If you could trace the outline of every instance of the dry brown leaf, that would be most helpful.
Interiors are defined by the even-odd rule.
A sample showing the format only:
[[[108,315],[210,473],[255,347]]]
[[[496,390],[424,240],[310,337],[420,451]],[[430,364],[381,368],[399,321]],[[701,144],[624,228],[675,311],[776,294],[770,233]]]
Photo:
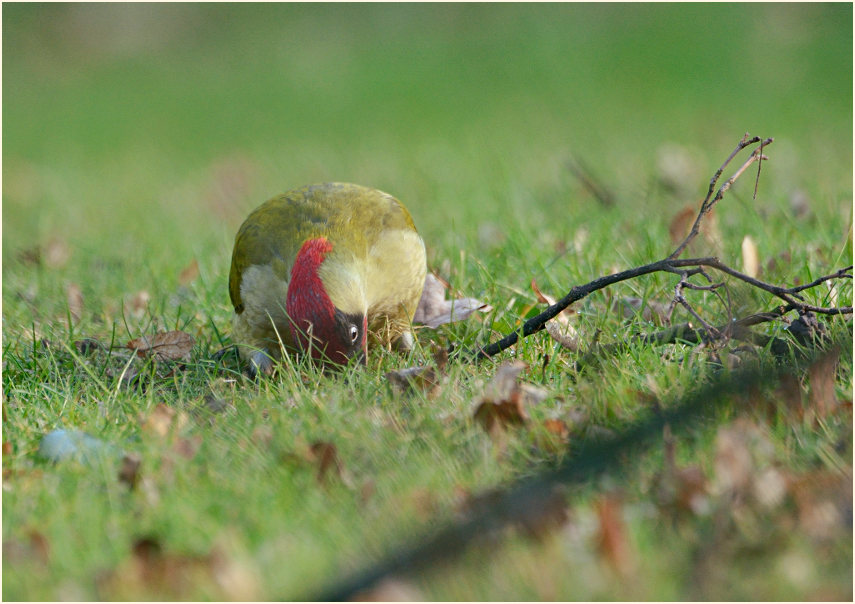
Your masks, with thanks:
[[[384,376],[398,391],[404,394],[408,394],[414,392],[424,392],[428,398],[433,398],[439,392],[439,379],[437,370],[429,366],[416,366],[395,371],[387,372]]]
[[[550,336],[557,342],[567,349],[574,351],[578,351],[579,347],[579,337],[577,332],[570,322],[570,318],[575,315],[575,311],[568,307],[562,311],[555,317],[546,323],[544,327]],[[537,285],[535,279],[531,280],[531,288],[535,294],[539,302],[552,306],[556,303],[556,299],[542,292]]]
[[[544,539],[566,523],[569,518],[564,490],[561,486],[554,486],[545,491],[537,490],[524,495],[527,500],[516,503],[509,519],[513,527],[529,538]],[[455,507],[458,518],[465,519],[494,515],[497,506],[503,505],[504,491],[498,488],[490,489],[475,494],[459,485],[455,485]],[[495,535],[487,534],[480,536],[489,538]]]
[[[5,457],[13,455],[13,447],[11,442],[5,439],[2,443],[2,456]]]
[[[677,467],[675,457],[675,440],[672,434],[670,426],[666,425],[664,429],[663,440],[665,451],[663,468],[656,480],[657,493],[657,504],[666,511],[677,513],[691,512],[696,515],[706,514],[709,510],[708,482],[705,474],[700,466]]]
[[[159,403],[146,418],[142,421],[141,426],[143,430],[163,438],[169,435],[171,431],[179,431],[187,424],[187,416],[184,412],[179,412],[163,403]]]
[[[745,490],[750,484],[755,468],[748,442],[749,438],[748,428],[726,426],[719,429],[715,441],[716,454],[714,463],[716,483],[719,490],[723,492],[740,492]]]
[[[686,206],[677,213],[671,221],[669,227],[669,232],[672,243],[677,244],[683,241],[689,234],[697,212],[695,208],[691,206]]]
[[[798,509],[798,519],[800,527],[812,538],[821,540],[838,538],[846,523],[851,521],[853,494],[852,471],[851,465],[844,471],[826,471],[812,472],[788,478],[788,486]]]
[[[33,246],[19,250],[16,256],[18,261],[25,265],[39,266],[42,262],[42,251],[40,246]]]
[[[768,508],[774,508],[783,502],[787,493],[787,479],[783,472],[773,467],[769,467],[760,472],[754,479],[752,493],[754,499],[762,506]]]
[[[567,451],[567,445],[570,440],[570,431],[568,426],[563,420],[555,418],[545,419],[542,425],[544,429],[537,440],[537,446],[544,451],[555,454]]]
[[[424,487],[415,487],[405,494],[403,498],[402,504],[406,505],[408,510],[411,509],[418,519],[425,522],[435,517],[440,508],[440,502],[434,490]]]
[[[762,427],[747,418],[741,418],[719,428],[715,440],[715,457],[714,464],[715,474],[714,489],[717,493],[750,494],[756,489],[756,484],[763,472],[772,465],[774,458],[774,446]]]
[[[119,481],[127,485],[130,489],[134,489],[137,485],[139,480],[139,471],[142,460],[140,455],[136,453],[128,453],[123,456],[118,476]]]
[[[142,318],[146,313],[151,296],[146,290],[141,290],[132,296],[128,302],[128,306],[131,316],[137,319]]]
[[[529,367],[524,361],[512,361],[501,364],[496,371],[495,375],[489,384],[486,385],[481,400],[484,402],[492,402],[494,403],[509,400],[517,390],[517,381],[520,374]]]
[[[555,533],[559,529],[566,524],[569,518],[565,495],[561,488],[553,488],[547,494],[537,496],[531,505],[525,506],[525,512],[518,520],[518,526],[529,537],[541,540]]]
[[[316,441],[309,446],[307,456],[308,461],[314,464],[316,468],[316,478],[319,483],[324,484],[328,476],[334,475],[343,481],[346,486],[351,486],[352,482],[349,475],[346,471],[337,450],[336,446],[332,443],[324,441]]]
[[[199,268],[197,259],[194,258],[189,265],[184,268],[180,273],[178,278],[179,284],[184,286],[188,285],[196,279],[199,275]]]
[[[173,446],[173,450],[181,457],[188,460],[192,459],[197,454],[202,442],[202,436],[198,434],[194,436],[178,438]]]
[[[189,360],[191,351],[195,343],[194,337],[184,332],[177,331],[160,332],[152,336],[144,336],[128,342],[127,348],[135,350],[140,357],[153,356],[156,360],[163,361]]]
[[[139,538],[133,545],[130,559],[100,577],[98,582],[99,598],[105,600],[180,600],[193,599],[193,594],[210,593],[211,585],[218,585],[217,574],[224,571],[222,561],[218,560],[216,553],[200,556],[165,552],[163,547],[157,539],[151,537]]]
[[[535,439],[535,445],[539,449],[555,456],[568,451],[567,445],[570,441],[570,429],[564,420],[554,418],[545,420],[542,425],[543,429],[534,433]]]
[[[93,353],[98,350],[103,350],[104,346],[97,340],[92,338],[84,338],[74,342],[75,349],[82,355],[88,355]]]
[[[622,516],[622,508],[620,500],[615,495],[608,495],[598,500],[595,505],[599,528],[597,545],[601,556],[621,575],[626,576],[631,574],[635,565],[633,551]]]
[[[835,391],[835,377],[839,354],[839,350],[835,348],[817,360],[809,367],[808,372],[810,383],[810,394],[809,399],[811,408],[818,418],[824,418],[838,408],[839,404]]]
[[[474,298],[462,298],[449,300],[445,299],[447,286],[433,274],[427,273],[423,291],[412,322],[422,324],[429,328],[435,328],[448,323],[465,320],[474,312],[488,312],[493,308]]]
[[[272,443],[274,435],[273,428],[266,424],[260,424],[255,427],[252,432],[250,437],[253,443],[260,447],[266,448]]]
[[[71,250],[65,241],[54,236],[47,244],[42,252],[41,256],[46,266],[53,269],[57,269],[66,265],[70,258],[71,254]]]
[[[245,561],[246,555],[237,557],[233,554],[229,555],[223,546],[215,545],[209,556],[211,571],[214,582],[221,591],[223,601],[258,601],[262,599],[260,580],[254,565]]]
[[[775,394],[777,399],[783,402],[785,412],[798,420],[802,419],[804,411],[802,404],[802,390],[799,378],[794,375],[788,373],[782,375],[775,390]]]
[[[760,261],[756,244],[751,236],[747,235],[743,238],[741,247],[742,251],[743,268],[743,272],[747,275],[753,278],[757,278],[759,274]]]
[[[69,283],[66,288],[66,294],[68,309],[72,317],[75,321],[79,321],[84,310],[84,302],[82,292],[79,286],[75,283]]]
[[[18,563],[28,560],[34,560],[40,564],[45,565],[49,563],[50,555],[50,544],[46,537],[41,533],[35,530],[30,530],[27,534],[26,542],[13,538],[4,538],[2,544],[2,556],[5,563]]]
[[[494,438],[499,437],[507,426],[521,425],[527,422],[529,418],[527,407],[540,402],[549,394],[546,390],[530,384],[518,383],[518,375],[528,367],[526,363],[519,361],[502,364],[498,369],[492,381],[485,387],[484,392],[473,414],[474,419]]]
[[[563,441],[569,440],[569,428],[563,420],[552,418],[544,421],[544,427],[549,433],[554,435]]]

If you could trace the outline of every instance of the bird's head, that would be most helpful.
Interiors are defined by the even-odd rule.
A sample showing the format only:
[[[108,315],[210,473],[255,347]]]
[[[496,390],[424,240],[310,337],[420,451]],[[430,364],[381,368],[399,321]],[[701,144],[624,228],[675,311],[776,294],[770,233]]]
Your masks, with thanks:
[[[360,355],[363,363],[367,352],[367,318],[364,306],[351,301],[353,296],[341,295],[342,291],[349,291],[348,284],[341,286],[341,279],[331,279],[329,270],[321,270],[322,265],[333,248],[333,244],[323,237],[306,240],[299,251],[292,268],[287,292],[286,311],[289,317],[292,339],[303,352],[311,351],[312,357],[317,360],[345,364],[352,357]],[[335,287],[330,288],[326,282],[335,281]]]

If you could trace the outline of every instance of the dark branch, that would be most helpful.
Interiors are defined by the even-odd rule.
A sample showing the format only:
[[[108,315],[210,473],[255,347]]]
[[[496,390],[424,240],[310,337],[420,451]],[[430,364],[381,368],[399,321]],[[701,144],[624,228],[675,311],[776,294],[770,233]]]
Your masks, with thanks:
[[[712,281],[702,267],[713,268],[782,299],[786,304],[786,309],[829,315],[852,314],[852,307],[820,307],[803,302],[799,293],[833,279],[852,278],[850,266],[819,278],[807,284],[789,288],[767,283],[733,269],[714,257],[683,259],[677,258],[698,234],[702,220],[738,178],[754,162],[768,159],[761,153],[763,149],[773,142],[772,138],[749,137],[747,133],[710,180],[710,185],[690,233],[671,255],[662,260],[593,280],[585,285],[572,287],[565,296],[536,316],[526,321],[521,328],[482,348],[476,354],[476,359],[489,358],[517,343],[521,337],[526,337],[543,329],[548,322],[569,306],[594,292],[619,282],[656,272],[669,272],[681,275],[681,283],[677,289],[674,303],[678,302],[687,308],[701,323],[710,337],[721,337],[721,331],[703,321],[694,311],[682,295],[682,288],[716,290],[721,284],[702,286],[691,284],[686,279],[700,273],[708,282]],[[758,142],[762,143],[732,176],[716,191],[716,185],[726,167],[742,149]],[[734,328],[732,324],[727,328],[729,334]]]
[[[668,258],[677,258],[698,234],[701,222],[713,208],[717,202],[723,198],[724,194],[749,166],[756,160],[768,159],[759,152],[766,146],[772,143],[774,139],[768,138],[762,141],[756,136],[749,139],[747,133],[711,179],[709,189],[689,234]],[[757,142],[761,142],[760,148],[752,153],[748,159],[719,189],[715,196],[711,198],[717,182],[729,162],[744,148]]]

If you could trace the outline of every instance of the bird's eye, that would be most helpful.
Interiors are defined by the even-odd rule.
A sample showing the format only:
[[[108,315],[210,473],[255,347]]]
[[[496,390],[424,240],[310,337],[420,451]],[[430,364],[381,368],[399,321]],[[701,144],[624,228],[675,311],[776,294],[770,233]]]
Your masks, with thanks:
[[[351,324],[349,328],[352,341],[352,343],[356,343],[359,337],[359,331],[356,325],[355,324]]]

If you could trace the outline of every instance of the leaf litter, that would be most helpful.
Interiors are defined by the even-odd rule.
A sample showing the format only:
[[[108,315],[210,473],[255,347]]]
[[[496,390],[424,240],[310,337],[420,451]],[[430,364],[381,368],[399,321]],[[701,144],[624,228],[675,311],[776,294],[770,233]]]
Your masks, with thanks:
[[[135,351],[139,357],[144,358],[148,357],[160,361],[189,361],[191,352],[196,340],[191,335],[179,330],[164,332],[159,332],[152,336],[144,336],[127,342],[127,348]]]
[[[468,319],[474,312],[489,312],[493,307],[475,298],[468,297],[446,300],[446,292],[450,286],[431,273],[427,273],[424,288],[413,319],[413,323],[422,324],[427,327],[434,329],[442,325]]]

